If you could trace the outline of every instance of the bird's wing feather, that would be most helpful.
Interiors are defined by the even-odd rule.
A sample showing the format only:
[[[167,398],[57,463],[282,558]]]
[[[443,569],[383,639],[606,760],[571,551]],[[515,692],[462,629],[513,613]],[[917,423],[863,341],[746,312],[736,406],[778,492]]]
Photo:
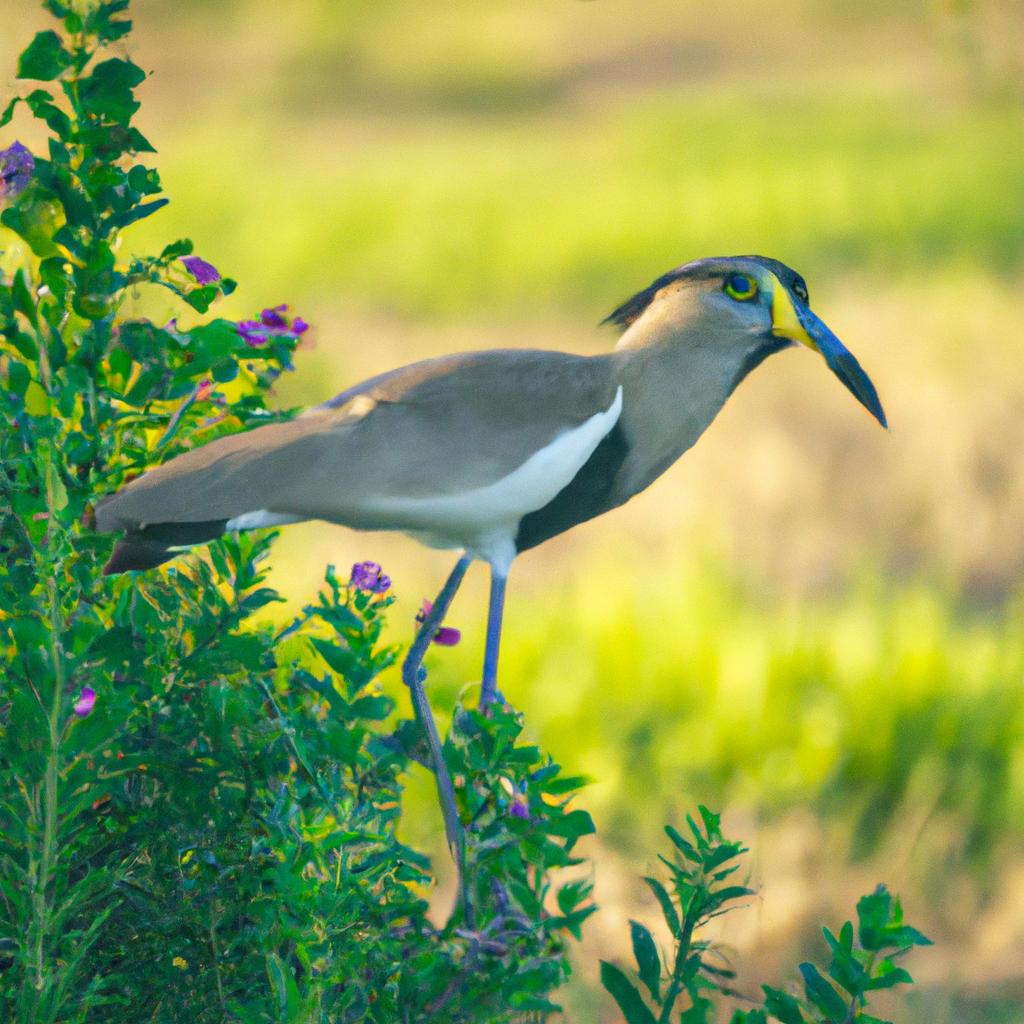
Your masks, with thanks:
[[[442,497],[488,486],[506,477],[534,453],[612,405],[617,391],[609,359],[533,350],[493,350],[428,360],[372,379],[348,391],[340,404],[328,403],[293,421],[264,426],[249,432],[218,439],[151,470],[97,506],[97,525],[100,530],[131,529],[142,523],[229,519],[259,509],[372,527],[377,524],[362,519],[381,500]]]

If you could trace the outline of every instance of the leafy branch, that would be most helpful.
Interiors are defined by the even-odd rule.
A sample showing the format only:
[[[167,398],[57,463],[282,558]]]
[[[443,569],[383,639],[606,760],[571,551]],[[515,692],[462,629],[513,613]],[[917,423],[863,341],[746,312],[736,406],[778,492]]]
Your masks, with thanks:
[[[708,1024],[717,1019],[716,997],[738,995],[727,986],[735,976],[733,971],[708,962],[714,948],[707,941],[695,940],[695,934],[714,917],[735,909],[735,902],[753,894],[752,889],[726,882],[740,867],[732,862],[746,852],[741,844],[723,839],[719,816],[701,806],[699,823],[687,815],[691,841],[670,825],[664,829],[674,845],[677,861],[661,857],[670,874],[670,890],[654,877],[644,879],[655,896],[675,945],[670,957],[664,957],[647,927],[633,920],[629,922],[638,984],[621,968],[604,960],[601,965],[602,984],[615,1000],[629,1024]],[[763,1008],[734,1011],[730,1024],[767,1024],[769,1018],[788,1024],[886,1024],[865,1012],[869,993],[913,981],[908,972],[895,963],[915,946],[931,944],[919,931],[903,923],[902,908],[883,885],[858,902],[857,942],[852,922],[845,922],[837,937],[827,928],[823,931],[832,955],[825,973],[812,963],[802,962],[803,998],[765,985]],[[681,996],[685,1005],[673,1019]]]

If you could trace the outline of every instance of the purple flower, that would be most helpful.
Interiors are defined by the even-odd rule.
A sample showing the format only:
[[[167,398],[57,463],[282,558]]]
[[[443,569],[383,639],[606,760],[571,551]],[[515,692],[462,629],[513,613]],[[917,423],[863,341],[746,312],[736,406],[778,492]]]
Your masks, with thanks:
[[[269,333],[259,321],[248,320],[237,323],[237,331],[247,345],[253,347],[257,347],[266,343]]]
[[[260,321],[264,326],[272,328],[283,328],[287,327],[287,320],[281,315],[287,308],[287,304],[281,304],[277,306],[269,308],[263,310],[260,317]]]
[[[200,285],[221,281],[221,276],[218,270],[210,263],[196,256],[186,256],[181,258],[181,261],[192,276]]]
[[[0,198],[13,199],[23,191],[29,183],[36,164],[32,154],[21,142],[15,141],[9,148],[0,151]]]
[[[380,565],[374,562],[368,561],[353,564],[349,583],[358,589],[372,593],[381,594],[385,593],[391,586],[391,579],[384,574]]]
[[[509,809],[510,815],[523,821],[529,818],[528,802],[526,796],[522,794],[516,794],[513,799]]]
[[[440,626],[435,633],[432,642],[442,646],[455,646],[461,641],[461,631],[452,627]],[[417,622],[422,623],[431,612],[433,607],[432,601],[424,600],[421,609],[416,618]]]
[[[295,340],[309,329],[308,323],[301,318],[290,319],[286,314],[288,304],[280,304],[276,306],[263,309],[258,320],[247,320],[239,322],[236,329],[246,344],[252,347],[261,347],[274,338]],[[284,369],[291,369],[289,365]]]
[[[86,686],[82,690],[77,701],[73,707],[74,714],[82,719],[87,716],[92,712],[96,699],[96,692],[90,687]]]

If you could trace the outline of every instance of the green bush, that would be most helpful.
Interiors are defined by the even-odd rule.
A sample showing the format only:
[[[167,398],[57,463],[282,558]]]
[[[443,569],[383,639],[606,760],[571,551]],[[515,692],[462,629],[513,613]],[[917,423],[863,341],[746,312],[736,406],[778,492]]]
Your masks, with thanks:
[[[723,839],[719,816],[700,806],[700,823],[687,816],[691,840],[671,826],[665,826],[677,860],[661,859],[671,875],[669,888],[656,878],[644,879],[655,896],[674,944],[670,957],[660,955],[650,930],[634,920],[629,923],[639,986],[613,963],[601,962],[602,983],[616,1000],[629,1024],[665,1024],[674,1019],[681,1024],[709,1024],[718,1019],[716,1003],[722,995],[737,996],[728,986],[735,974],[712,944],[697,938],[698,931],[712,919],[732,909],[735,902],[753,894],[753,890],[729,880],[740,867],[736,861],[745,851],[740,843]],[[931,944],[919,931],[903,923],[901,904],[881,885],[858,902],[857,942],[852,922],[845,922],[837,938],[827,927],[823,931],[832,956],[824,975],[812,962],[800,964],[803,985],[802,998],[765,985],[762,1008],[735,1011],[729,1024],[766,1024],[769,1018],[788,1024],[880,1024],[865,1012],[869,993],[913,981],[908,973],[895,962],[917,945]]]
[[[593,827],[585,811],[565,808],[577,786],[534,747],[519,743],[519,716],[461,714],[447,751],[465,781],[460,790],[481,913],[477,932],[466,931],[458,913],[440,928],[426,918],[429,863],[395,839],[403,772],[421,753],[414,724],[400,721],[375,680],[396,654],[378,643],[382,616],[392,597],[328,574],[320,599],[281,633],[252,620],[277,595],[262,585],[260,566],[273,535],[228,540],[159,574],[102,578],[110,541],[89,532],[90,502],[147,466],[218,435],[267,421],[266,388],[290,363],[304,325],[277,308],[242,324],[198,317],[234,286],[180,240],[153,257],[118,258],[121,232],[165,203],[156,171],[138,159],[153,148],[131,123],[143,70],[121,56],[101,60],[101,48],[129,32],[125,0],[111,0],[88,9],[47,2],[64,30],[40,32],[21,56],[18,76],[52,83],[21,98],[52,132],[46,159],[14,146],[4,152],[6,208],[0,221],[9,232],[0,295],[5,428],[0,437],[3,556],[0,572],[0,636],[5,658],[0,766],[1,1018],[13,1021],[235,1020],[255,1021],[465,1019],[471,1010],[494,1020],[549,1007],[546,996],[568,973],[564,942],[589,912],[587,886],[562,885],[554,913],[544,908],[553,869],[571,863],[575,839]],[[121,315],[129,296],[153,287],[169,289],[181,303],[181,316],[165,326]]]

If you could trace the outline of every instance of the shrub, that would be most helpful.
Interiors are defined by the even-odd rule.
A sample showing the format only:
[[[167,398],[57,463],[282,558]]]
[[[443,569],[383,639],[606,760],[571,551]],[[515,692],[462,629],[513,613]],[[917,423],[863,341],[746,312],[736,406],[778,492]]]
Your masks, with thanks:
[[[397,653],[380,645],[381,619],[393,598],[358,574],[348,583],[329,569],[318,601],[282,631],[252,619],[277,596],[262,584],[261,567],[273,534],[230,538],[161,572],[106,579],[100,573],[110,543],[89,530],[90,502],[144,468],[222,433],[243,430],[277,416],[265,404],[268,386],[290,363],[305,324],[277,306],[242,324],[201,316],[235,285],[179,240],[154,256],[118,257],[121,232],[164,205],[158,173],[139,158],[153,148],[132,124],[144,72],[126,57],[102,57],[104,47],[129,33],[125,0],[108,0],[83,9],[50,0],[61,29],[39,32],[19,59],[18,77],[46,82],[7,106],[4,124],[20,101],[52,131],[45,158],[15,145],[4,152],[7,245],[0,288],[4,430],[0,436],[0,637],[6,665],[0,699],[0,905],[2,909],[0,1017],[13,1021],[236,1020],[251,1021],[495,1019],[548,1008],[547,994],[568,974],[564,940],[590,911],[587,885],[558,888],[556,911],[545,909],[554,869],[573,862],[572,845],[593,826],[584,811],[565,807],[580,783],[521,740],[519,715],[460,712],[447,749],[452,769],[471,781],[459,788],[481,914],[474,932],[456,914],[441,928],[427,920],[428,860],[395,839],[404,771],[421,752],[414,723],[399,721],[376,679]],[[182,313],[163,326],[129,314],[131,296],[156,286],[174,293]]]
[[[601,962],[603,987],[614,997],[629,1024],[665,1024],[674,1019],[683,1024],[709,1024],[718,1019],[717,1006],[723,996],[739,996],[727,986],[735,975],[719,952],[708,941],[696,938],[698,931],[712,919],[735,908],[735,902],[753,894],[753,890],[729,880],[741,866],[735,861],[746,851],[739,842],[723,839],[719,816],[701,806],[699,823],[688,816],[690,840],[670,825],[665,830],[674,847],[675,860],[661,858],[670,875],[669,888],[653,876],[645,879],[655,896],[674,944],[670,956],[660,955],[652,934],[641,922],[629,922],[638,985],[613,963]],[[907,972],[896,964],[913,946],[931,944],[919,931],[903,923],[901,904],[881,885],[858,902],[857,942],[852,922],[845,922],[837,938],[827,927],[823,931],[832,956],[825,974],[811,962],[799,965],[804,987],[802,998],[765,985],[762,1008],[735,1010],[729,1024],[767,1024],[769,1018],[787,1024],[879,1024],[878,1019],[865,1013],[869,993],[913,981]]]

